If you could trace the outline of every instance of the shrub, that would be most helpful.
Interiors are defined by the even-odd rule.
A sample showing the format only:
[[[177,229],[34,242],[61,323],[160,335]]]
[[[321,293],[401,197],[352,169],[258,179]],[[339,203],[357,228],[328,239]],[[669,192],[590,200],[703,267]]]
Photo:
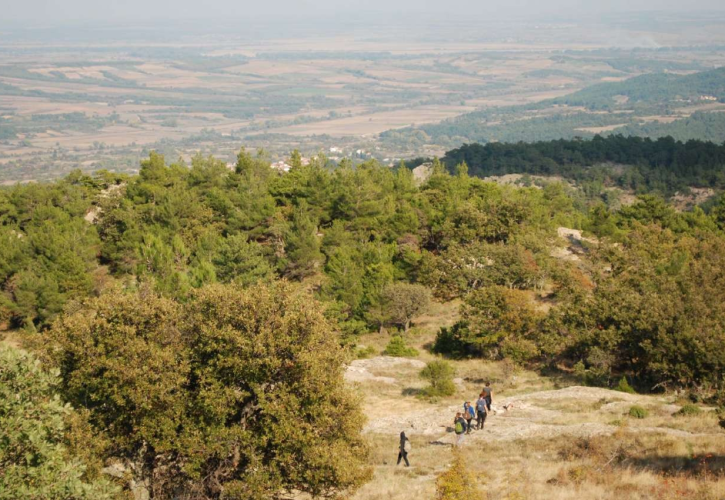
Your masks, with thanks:
[[[636,405],[635,405],[631,407],[630,408],[628,413],[630,417],[639,419],[643,419],[647,417],[649,413],[646,409],[640,406]]]
[[[400,336],[393,336],[390,340],[386,348],[382,353],[389,356],[398,357],[415,357],[419,354],[417,350],[411,347],[407,346],[404,339]]]
[[[421,378],[429,381],[430,386],[425,389],[425,394],[432,397],[441,396],[449,396],[455,394],[455,386],[452,379],[454,372],[453,368],[447,361],[431,361],[427,365],[420,373]]]
[[[618,384],[615,388],[616,391],[632,394],[636,394],[636,392],[631,386],[628,382],[626,376],[623,376],[620,380]]]
[[[70,406],[64,404],[54,392],[58,376],[44,372],[34,358],[17,350],[0,345],[0,499],[89,500],[108,500],[117,498],[118,490],[105,480],[87,478],[87,464],[72,453],[64,438],[70,429],[69,422],[74,413]]]
[[[530,340],[521,338],[510,338],[503,341],[501,347],[501,352],[503,356],[519,364],[525,363],[540,355],[540,350],[537,346],[536,343]]]
[[[682,406],[680,410],[675,413],[675,415],[680,416],[692,416],[700,414],[702,410],[699,406],[689,403]]]
[[[438,333],[432,349],[434,353],[451,355],[452,356],[462,356],[466,354],[468,350],[468,345],[465,339],[471,334],[468,328],[463,322],[458,322],[449,328],[445,327],[441,328]]]
[[[378,352],[375,348],[371,346],[359,348],[355,351],[355,355],[357,359],[367,359],[372,357]]]
[[[447,471],[438,476],[436,483],[436,500],[461,500],[482,499],[486,498],[485,494],[479,490],[475,476],[469,469],[468,465],[464,460],[461,453],[457,449],[454,453],[453,462]]]

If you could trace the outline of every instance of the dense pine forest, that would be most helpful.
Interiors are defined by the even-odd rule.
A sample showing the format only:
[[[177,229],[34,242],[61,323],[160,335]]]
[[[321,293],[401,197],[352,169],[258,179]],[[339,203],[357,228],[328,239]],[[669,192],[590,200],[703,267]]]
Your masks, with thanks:
[[[440,331],[432,349],[447,357],[501,359],[536,369],[574,371],[592,385],[609,387],[624,376],[640,391],[686,390],[713,404],[725,404],[725,195],[715,199],[710,210],[677,211],[662,198],[689,185],[724,188],[725,147],[708,143],[614,137],[545,143],[470,145],[450,152],[422,182],[405,165],[392,169],[371,161],[355,166],[345,160],[333,167],[322,154],[304,166],[298,152],[293,153],[288,174],[273,170],[264,152],[240,152],[234,170],[213,157],[194,157],[189,166],[152,153],[135,176],[76,172],[55,183],[18,185],[0,190],[0,324],[12,330],[32,354],[3,350],[0,377],[0,428],[15,429],[0,441],[0,467],[11,467],[0,489],[26,499],[13,485],[32,484],[48,498],[119,498],[119,489],[99,471],[112,458],[120,460],[116,477],[134,476],[157,498],[267,499],[292,491],[332,496],[352,491],[369,477],[359,401],[343,387],[342,366],[356,354],[357,337],[369,331],[388,332],[397,344],[428,300],[460,302],[460,322]],[[598,179],[643,193],[635,203],[615,211],[571,186],[550,181],[541,188],[502,186],[475,177],[510,172],[556,175],[580,181]],[[585,237],[572,243],[559,229],[582,230]],[[557,250],[575,244],[580,255],[570,259]],[[627,165],[624,169],[596,168],[604,162]]]
[[[692,140],[686,142],[676,141],[670,137],[654,140],[646,138],[612,135],[607,137],[596,136],[591,140],[560,140],[530,143],[490,143],[485,145],[469,144],[448,152],[444,160],[452,172],[460,162],[467,162],[470,174],[483,177],[513,173],[524,173],[548,176],[558,176],[580,182],[598,182],[604,185],[615,185],[641,194],[655,192],[667,197],[692,187],[709,187],[723,190],[725,186],[725,146],[704,141]]]

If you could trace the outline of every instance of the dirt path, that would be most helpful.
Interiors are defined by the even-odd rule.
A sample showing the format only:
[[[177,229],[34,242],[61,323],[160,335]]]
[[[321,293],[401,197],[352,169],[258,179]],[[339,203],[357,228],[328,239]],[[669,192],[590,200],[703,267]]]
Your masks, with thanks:
[[[654,408],[660,417],[672,416],[680,406],[668,404],[664,398],[629,394],[601,388],[574,386],[561,389],[510,395],[504,394],[494,400],[493,413],[488,417],[484,431],[475,431],[467,437],[469,442],[484,440],[505,441],[563,436],[582,437],[614,434],[632,405]],[[411,385],[410,380],[425,364],[421,361],[401,358],[379,357],[370,359],[353,361],[347,370],[346,379],[367,393],[365,408],[368,420],[363,432],[394,437],[404,430],[409,436],[425,436],[431,444],[452,444],[456,438],[452,428],[452,421],[456,412],[461,410],[462,398],[472,399],[474,394],[459,397],[461,404],[446,400],[434,404],[405,394],[405,389]],[[685,437],[699,434],[660,425],[637,425],[637,431]]]

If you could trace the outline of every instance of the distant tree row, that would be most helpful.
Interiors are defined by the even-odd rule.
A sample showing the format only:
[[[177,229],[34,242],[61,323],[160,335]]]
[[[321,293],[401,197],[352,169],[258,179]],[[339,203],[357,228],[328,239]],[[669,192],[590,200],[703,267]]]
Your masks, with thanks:
[[[686,189],[690,186],[725,188],[725,145],[693,140],[682,142],[666,137],[655,140],[631,136],[614,135],[605,137],[597,136],[590,140],[575,139],[528,143],[510,143],[468,144],[448,152],[443,160],[451,170],[459,163],[466,162],[471,174],[482,177],[515,173],[524,173],[547,176],[558,176],[579,181],[597,180],[641,193],[656,191],[667,196]]]

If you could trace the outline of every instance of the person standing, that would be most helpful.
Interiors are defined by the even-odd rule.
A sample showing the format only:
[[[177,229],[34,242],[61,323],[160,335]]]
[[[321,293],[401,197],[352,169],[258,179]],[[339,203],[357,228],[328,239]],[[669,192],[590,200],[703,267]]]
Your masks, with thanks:
[[[489,410],[487,401],[485,397],[485,393],[482,392],[479,397],[476,403],[477,419],[477,430],[483,430],[486,418]]]
[[[466,422],[460,412],[457,412],[454,421],[454,428],[456,436],[456,441],[455,446],[457,447],[461,445],[464,439],[466,427]]]
[[[408,453],[411,448],[410,441],[407,437],[403,431],[400,434],[399,453],[396,466],[401,463],[401,459],[405,461],[405,466],[408,467],[410,466],[408,458]]]
[[[464,418],[467,424],[466,431],[467,434],[470,434],[472,429],[472,421],[475,417],[475,410],[468,401],[464,403]]]
[[[486,380],[485,384],[485,386],[483,389],[483,393],[485,397],[488,411],[490,412],[491,411],[492,399],[492,390],[490,386],[490,382]]]

